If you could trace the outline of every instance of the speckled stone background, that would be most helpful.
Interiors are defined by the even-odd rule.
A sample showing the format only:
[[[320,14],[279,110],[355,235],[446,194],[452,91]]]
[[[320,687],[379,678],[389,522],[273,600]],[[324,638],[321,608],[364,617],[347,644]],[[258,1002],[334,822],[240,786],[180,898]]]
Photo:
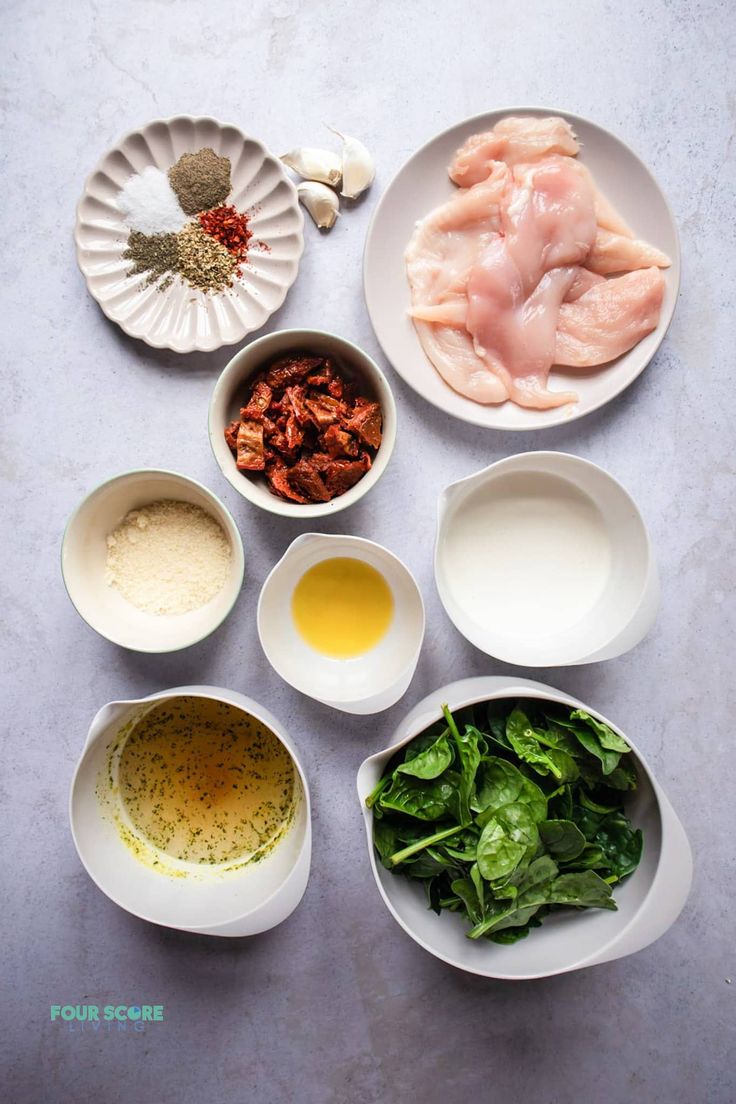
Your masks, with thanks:
[[[733,378],[735,15],[729,0],[544,2],[415,0],[223,0],[3,1],[0,75],[3,145],[1,274],[4,695],[2,953],[2,1097],[10,1104],[99,1102],[366,1104],[535,1101],[545,1104],[644,1102],[729,1104],[734,1098],[734,1002],[733,638],[728,627],[733,555]],[[313,324],[340,332],[378,354],[360,292],[364,232],[376,199],[404,158],[438,130],[483,109],[520,103],[548,104],[590,116],[628,141],[651,165],[673,206],[682,234],[684,278],[675,320],[662,349],[641,379],[609,407],[575,424],[535,435],[505,436],[450,421],[391,376],[400,412],[400,435],[390,468],[373,494],[327,526],[376,538],[404,557],[419,579],[427,602],[428,633],[418,671],[404,702],[376,719],[348,719],[291,692],[267,665],[255,637],[255,603],[265,573],[303,526],[266,516],[247,504],[220,477],[206,439],[209,390],[232,351],[186,357],[153,351],[108,324],[84,289],[71,245],[74,210],[84,177],[121,133],[158,115],[205,112],[237,123],[277,151],[325,140],[324,121],[361,136],[377,155],[378,179],[367,199],[322,240],[310,225],[300,278],[271,328]],[[438,488],[512,451],[540,447],[573,451],[607,466],[634,493],[651,527],[662,574],[663,604],[656,628],[634,653],[599,666],[534,672],[610,715],[641,744],[687,827],[697,860],[693,894],[679,922],[660,942],[631,959],[547,981],[511,986],[461,974],[428,956],[402,933],[383,907],[370,875],[353,778],[363,756],[385,745],[397,720],[422,694],[452,679],[501,669],[459,637],[437,602],[430,564]],[[90,720],[103,702],[190,682],[219,684],[248,692],[273,710],[298,741],[314,790],[313,874],[301,906],[281,928],[249,941],[221,941],[160,930],[128,916],[99,893],[79,865],[67,826],[67,787]],[[146,465],[173,466],[208,483],[229,503],[242,530],[247,556],[247,581],[234,613],[214,637],[182,654],[150,658],[118,650],[80,621],[64,593],[58,566],[61,532],[69,511],[99,480],[123,469]],[[166,1020],[143,1033],[79,1034],[50,1022],[50,1003],[164,1003]]]

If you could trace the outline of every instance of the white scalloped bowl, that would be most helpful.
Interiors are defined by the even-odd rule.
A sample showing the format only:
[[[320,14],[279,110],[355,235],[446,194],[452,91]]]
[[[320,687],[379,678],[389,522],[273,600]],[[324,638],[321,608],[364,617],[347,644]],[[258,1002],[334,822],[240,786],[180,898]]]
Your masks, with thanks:
[[[75,237],[78,262],[90,292],[106,315],[128,334],[158,348],[168,348],[176,352],[211,351],[242,340],[246,335],[262,327],[283,302],[296,277],[303,248],[303,218],[295,188],[280,162],[259,142],[234,127],[207,117],[180,116],[166,120],[157,120],[125,136],[103,158],[86,182],[77,210]],[[128,276],[129,263],[122,259],[129,231],[115,201],[126,179],[152,165],[166,172],[184,152],[195,152],[209,146],[219,155],[228,157],[232,165],[232,189],[227,201],[248,214],[253,235],[245,266],[231,288],[217,294],[194,289],[177,277],[165,291],[145,285],[145,274]]]

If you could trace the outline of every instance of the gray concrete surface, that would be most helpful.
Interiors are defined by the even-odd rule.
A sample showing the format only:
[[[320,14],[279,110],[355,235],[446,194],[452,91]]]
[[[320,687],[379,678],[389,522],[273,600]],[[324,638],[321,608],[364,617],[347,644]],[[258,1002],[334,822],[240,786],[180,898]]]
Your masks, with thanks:
[[[96,1102],[326,1104],[623,1101],[725,1104],[734,1099],[733,762],[733,638],[729,632],[733,529],[734,8],[724,0],[558,3],[355,0],[257,2],[4,0],[0,74],[3,145],[1,277],[4,693],[2,945],[2,1097],[10,1104]],[[230,352],[180,357],[131,341],[101,316],[76,269],[70,231],[83,178],[119,134],[158,115],[205,112],[240,124],[275,150],[322,140],[326,121],[363,137],[378,157],[378,181],[367,199],[321,241],[311,226],[299,281],[272,325],[328,326],[378,353],[361,295],[361,251],[368,218],[381,190],[406,156],[439,129],[486,108],[526,102],[550,104],[590,116],[628,140],[654,169],[674,208],[682,234],[684,279],[669,338],[643,377],[619,400],[579,423],[536,435],[506,436],[451,422],[390,376],[401,411],[395,459],[376,491],[328,526],[376,538],[404,557],[421,582],[428,609],[428,635],[418,672],[403,703],[376,719],[349,720],[290,691],[269,668],[255,639],[254,606],[265,573],[302,526],[266,516],[242,501],[219,475],[209,450],[204,423],[209,392]],[[572,451],[606,465],[636,496],[654,534],[663,582],[663,607],[654,632],[634,653],[603,665],[541,673],[616,719],[641,744],[687,826],[697,859],[693,893],[680,922],[658,944],[628,960],[548,981],[514,986],[465,976],[429,957],[403,934],[384,909],[370,876],[353,780],[360,760],[385,744],[398,717],[425,692],[454,678],[501,669],[462,640],[439,607],[430,571],[435,499],[440,486],[510,452],[540,447]],[[88,880],[73,849],[65,816],[69,779],[90,720],[101,703],[191,681],[243,689],[273,710],[298,740],[314,786],[314,869],[303,904],[283,927],[252,941],[224,942],[158,930],[116,909]],[[241,526],[247,557],[247,584],[232,616],[215,636],[183,654],[150,658],[121,651],[99,638],[75,615],[61,584],[57,557],[64,520],[83,494],[111,473],[138,465],[174,466],[208,483],[228,502]],[[79,1034],[50,1023],[51,1003],[165,1003],[166,1019],[143,1033]]]

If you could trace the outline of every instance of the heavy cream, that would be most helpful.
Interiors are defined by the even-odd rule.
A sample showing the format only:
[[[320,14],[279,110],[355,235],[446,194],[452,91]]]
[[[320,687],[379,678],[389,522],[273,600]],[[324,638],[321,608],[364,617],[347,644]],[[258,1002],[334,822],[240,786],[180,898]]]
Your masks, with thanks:
[[[560,633],[579,623],[594,607],[604,592],[611,568],[611,543],[604,519],[593,501],[573,484],[555,476],[536,472],[506,474],[475,489],[448,522],[440,553],[444,576],[456,603],[503,636],[519,639],[540,638]]]

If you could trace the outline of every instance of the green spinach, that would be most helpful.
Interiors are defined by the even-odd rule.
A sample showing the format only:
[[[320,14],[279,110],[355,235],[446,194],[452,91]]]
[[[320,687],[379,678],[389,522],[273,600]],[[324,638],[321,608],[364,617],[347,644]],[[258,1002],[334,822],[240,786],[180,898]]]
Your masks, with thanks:
[[[365,803],[374,811],[373,840],[379,859],[388,870],[424,885],[429,907],[439,914],[443,909],[461,914],[469,925],[468,936],[510,945],[528,936],[552,910],[589,908],[616,909],[611,887],[633,872],[642,858],[642,832],[631,825],[623,805],[625,794],[636,787],[637,776],[627,743],[608,726],[583,710],[549,706],[536,700],[496,701],[454,714],[443,706],[443,717],[395,755]]]

